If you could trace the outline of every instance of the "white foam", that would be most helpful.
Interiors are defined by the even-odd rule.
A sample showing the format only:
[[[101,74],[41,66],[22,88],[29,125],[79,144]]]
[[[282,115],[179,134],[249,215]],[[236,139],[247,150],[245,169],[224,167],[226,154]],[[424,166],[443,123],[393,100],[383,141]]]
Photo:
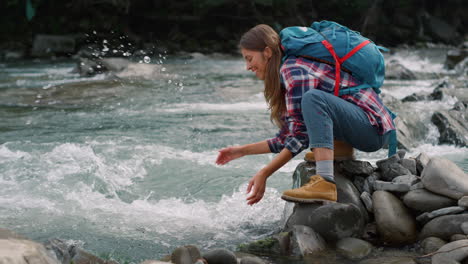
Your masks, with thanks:
[[[30,154],[22,151],[12,151],[8,148],[6,144],[2,144],[1,146],[0,144],[0,164],[13,161],[14,160],[30,158]]]
[[[177,104],[171,105],[171,108],[161,109],[165,112],[172,112],[170,113],[179,112],[211,112],[215,111],[230,112],[246,112],[254,110],[258,110],[267,111],[268,108],[265,102],[238,102],[240,103],[224,104],[213,104],[205,103],[183,104]]]
[[[392,60],[396,60],[400,63],[405,67],[412,71],[418,72],[433,73],[437,73],[446,72],[443,63],[436,62],[433,60],[426,57],[423,57],[414,52],[410,50],[401,50],[390,56],[385,60],[389,61]]]

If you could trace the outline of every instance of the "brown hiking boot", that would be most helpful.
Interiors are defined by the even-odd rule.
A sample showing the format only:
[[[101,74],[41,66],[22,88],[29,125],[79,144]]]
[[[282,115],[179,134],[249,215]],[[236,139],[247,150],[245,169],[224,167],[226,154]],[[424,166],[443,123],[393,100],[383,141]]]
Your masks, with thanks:
[[[337,195],[336,184],[331,182],[327,181],[319,175],[311,176],[309,182],[300,188],[292,189],[284,191],[281,198],[287,201],[294,202],[304,203],[327,202],[331,202],[333,203],[337,201]]]
[[[334,160],[353,160],[355,159],[354,155],[354,151],[353,147],[349,144],[343,141],[339,141],[335,140],[334,143]],[[307,161],[312,162],[316,162],[315,157],[313,151],[309,152],[307,152],[304,159]]]

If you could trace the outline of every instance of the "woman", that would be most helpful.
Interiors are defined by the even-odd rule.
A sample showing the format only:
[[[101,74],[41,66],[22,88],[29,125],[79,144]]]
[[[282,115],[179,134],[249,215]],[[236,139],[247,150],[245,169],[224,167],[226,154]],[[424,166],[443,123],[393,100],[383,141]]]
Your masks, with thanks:
[[[282,55],[279,36],[271,27],[262,24],[254,27],[244,34],[240,41],[241,52],[246,62],[247,70],[254,72],[257,77],[265,82],[264,95],[271,111],[271,120],[281,129],[274,138],[256,143],[239,146],[228,147],[220,150],[216,163],[222,165],[246,155],[269,153],[279,153],[274,159],[250,179],[247,190],[250,194],[247,198],[248,204],[252,205],[260,201],[264,195],[267,178],[307,147],[313,149],[317,175],[312,176],[307,184],[299,188],[285,191],[282,198],[294,202],[311,202],[322,200],[335,202],[337,198],[336,187],[333,174],[333,160],[339,157],[344,158],[352,156],[352,147],[368,152],[376,151],[388,142],[389,132],[395,129],[392,119],[379,97],[372,88],[363,89],[353,95],[333,96],[335,70],[333,66],[304,58],[291,56],[281,63]],[[361,84],[351,74],[341,71],[341,90]],[[334,152],[334,142],[341,141],[344,146]]]

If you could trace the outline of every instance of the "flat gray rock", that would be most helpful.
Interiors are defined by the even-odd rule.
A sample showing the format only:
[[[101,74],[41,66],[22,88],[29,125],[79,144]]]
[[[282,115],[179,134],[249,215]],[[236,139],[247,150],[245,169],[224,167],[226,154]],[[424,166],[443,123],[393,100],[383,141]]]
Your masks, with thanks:
[[[403,201],[406,206],[417,211],[424,212],[430,212],[439,209],[456,205],[456,200],[454,200],[445,196],[439,195],[429,191],[425,189],[415,189],[417,190],[412,190],[403,196]]]
[[[424,223],[428,222],[430,220],[440,216],[455,214],[463,212],[465,209],[464,207],[454,206],[452,207],[443,208],[430,212],[426,212],[416,218],[416,220]]]
[[[421,231],[420,235],[420,239],[423,239],[427,237],[438,237],[448,241],[452,235],[457,234],[462,234],[464,233],[461,227],[462,223],[468,222],[468,214],[458,214],[456,215],[447,215],[438,217],[425,224]]]
[[[413,175],[417,175],[416,162],[416,160],[414,159],[401,159],[400,162],[401,165],[409,170]]]
[[[360,239],[354,238],[345,238],[340,240],[336,243],[336,247],[337,251],[346,257],[350,259],[360,259],[365,257],[370,254],[373,248],[373,246],[368,242]]]
[[[383,191],[375,191],[373,194],[373,203],[374,213],[379,233],[381,235],[384,242],[394,245],[399,245],[412,243],[416,240],[417,234],[416,223],[413,217],[409,211],[399,199],[389,192]]]
[[[410,189],[411,185],[409,184],[402,183],[398,184],[399,183],[388,182],[376,180],[374,184],[374,190],[377,191],[381,191],[400,192],[408,192]]]
[[[468,176],[454,163],[446,159],[442,158],[434,157],[436,158],[431,158],[429,162],[422,173],[422,181],[426,189],[431,191],[457,200],[466,195],[468,195]]]
[[[461,262],[466,258],[468,257],[468,239],[464,239],[466,240],[460,240],[446,244],[439,249],[437,254],[433,255],[432,260],[432,264],[445,264],[451,262],[449,261],[454,261]]]

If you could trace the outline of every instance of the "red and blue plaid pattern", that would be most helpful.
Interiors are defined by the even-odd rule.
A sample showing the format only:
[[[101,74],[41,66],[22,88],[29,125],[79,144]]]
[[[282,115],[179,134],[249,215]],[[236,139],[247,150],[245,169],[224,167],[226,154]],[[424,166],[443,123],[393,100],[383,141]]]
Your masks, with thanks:
[[[334,93],[335,75],[335,71],[334,67],[327,64],[314,61],[304,58],[290,56],[283,64],[280,69],[281,78],[282,84],[286,90],[285,98],[286,102],[287,112],[283,118],[285,124],[275,137],[267,141],[272,152],[279,153],[285,146],[295,156],[308,147],[309,141],[305,124],[302,115],[301,102],[303,94],[311,89],[319,89],[330,93]],[[377,128],[379,134],[384,134],[389,131],[395,129],[392,119],[389,113],[385,108],[381,100],[372,88],[368,88],[351,95],[342,95],[341,98],[354,104],[363,109],[371,124]],[[341,73],[341,84],[340,89],[344,89],[356,86],[360,84],[352,75],[343,71]]]

